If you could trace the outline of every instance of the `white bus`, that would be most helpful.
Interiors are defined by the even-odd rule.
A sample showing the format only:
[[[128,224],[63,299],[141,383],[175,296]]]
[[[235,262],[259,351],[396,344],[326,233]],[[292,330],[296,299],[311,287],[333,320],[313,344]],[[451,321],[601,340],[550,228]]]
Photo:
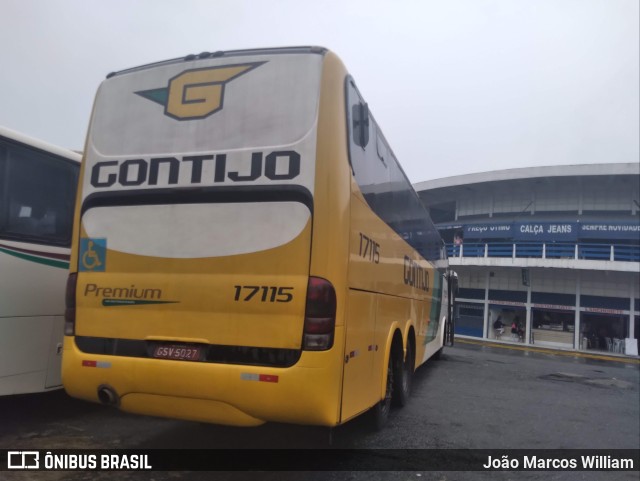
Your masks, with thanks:
[[[69,263],[69,252],[78,173],[81,156],[74,152],[47,144],[0,126],[0,395],[7,395],[47,391],[61,387],[61,362],[64,315],[64,294]]]

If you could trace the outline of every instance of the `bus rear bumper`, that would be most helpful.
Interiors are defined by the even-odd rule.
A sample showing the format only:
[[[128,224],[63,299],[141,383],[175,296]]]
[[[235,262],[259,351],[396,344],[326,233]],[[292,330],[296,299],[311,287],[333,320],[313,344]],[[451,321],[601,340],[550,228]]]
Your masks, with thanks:
[[[219,401],[140,393],[131,393],[122,397],[120,401],[120,408],[125,411],[133,413],[169,418],[174,418],[178,412],[181,419],[225,425],[249,427],[263,425],[267,421],[253,417],[230,404]]]
[[[70,396],[94,402],[116,405],[125,412],[234,426],[258,426],[266,422],[280,422],[311,425],[334,426],[339,424],[339,395],[340,357],[330,352],[303,352],[300,361],[294,366],[287,368],[191,362],[90,354],[83,353],[77,348],[73,337],[65,337],[62,372],[64,388]],[[112,390],[116,398],[114,402],[105,402],[105,396],[99,396],[99,390],[106,386]]]

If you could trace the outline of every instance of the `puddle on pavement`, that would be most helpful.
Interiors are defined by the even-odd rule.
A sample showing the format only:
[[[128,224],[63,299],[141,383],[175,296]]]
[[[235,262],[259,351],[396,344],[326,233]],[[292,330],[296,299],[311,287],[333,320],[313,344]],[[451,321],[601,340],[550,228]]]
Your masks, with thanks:
[[[594,386],[594,387],[609,388],[630,389],[633,385],[632,383],[614,378],[589,378],[589,377],[572,373],[559,372],[540,376],[540,379],[553,381],[570,382]]]

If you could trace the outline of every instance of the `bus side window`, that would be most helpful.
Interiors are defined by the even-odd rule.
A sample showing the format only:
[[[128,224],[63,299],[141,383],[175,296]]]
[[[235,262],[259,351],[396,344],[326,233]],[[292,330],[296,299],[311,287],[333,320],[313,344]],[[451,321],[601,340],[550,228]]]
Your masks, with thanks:
[[[55,159],[40,151],[16,145],[10,145],[5,148],[6,156],[0,167],[4,164],[3,172],[10,181],[5,180],[4,197],[0,203],[3,208],[0,217],[0,235],[16,240],[55,245],[70,246],[71,230],[78,166],[72,163]]]
[[[353,134],[353,142],[360,147],[365,148],[369,141],[369,113],[368,104],[364,103],[357,103],[352,106],[352,118],[353,124],[352,128]]]
[[[385,159],[389,157],[388,149],[385,145],[377,129],[376,130],[376,135],[377,139],[376,146],[378,158],[382,162],[385,167],[387,167],[387,163]]]

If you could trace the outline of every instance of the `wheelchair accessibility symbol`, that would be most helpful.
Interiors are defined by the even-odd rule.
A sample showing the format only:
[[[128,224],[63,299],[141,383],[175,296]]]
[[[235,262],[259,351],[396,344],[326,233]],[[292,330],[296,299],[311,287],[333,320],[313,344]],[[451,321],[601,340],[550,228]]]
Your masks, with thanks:
[[[79,271],[104,272],[106,265],[106,238],[82,238],[80,241],[80,248]]]

